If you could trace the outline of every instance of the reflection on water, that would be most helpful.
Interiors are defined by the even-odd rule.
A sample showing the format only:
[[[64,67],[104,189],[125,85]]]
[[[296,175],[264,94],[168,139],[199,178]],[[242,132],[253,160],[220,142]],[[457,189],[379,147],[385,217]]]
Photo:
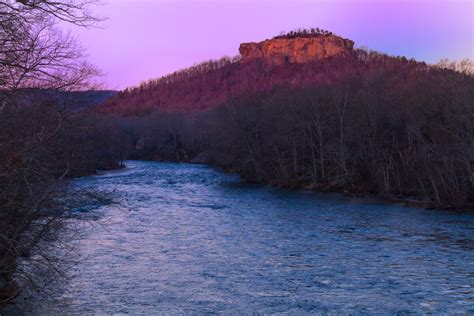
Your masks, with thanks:
[[[236,176],[223,174],[204,166],[181,164],[129,161],[127,169],[78,180],[78,185],[105,190],[114,190],[122,205],[108,205],[89,211],[100,225],[84,225],[85,235],[77,242],[83,260],[71,270],[73,276],[70,281],[52,285],[48,291],[49,300],[29,298],[18,303],[35,314],[48,314],[127,313],[134,314],[231,312],[291,313],[346,312],[439,313],[474,312],[474,215],[415,209],[363,199],[350,198],[339,195],[285,190],[241,184]]]

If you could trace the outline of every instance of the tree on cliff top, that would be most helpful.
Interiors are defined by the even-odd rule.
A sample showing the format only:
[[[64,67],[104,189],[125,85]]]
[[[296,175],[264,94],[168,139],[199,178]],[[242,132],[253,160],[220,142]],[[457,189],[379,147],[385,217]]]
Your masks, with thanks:
[[[287,32],[283,32],[282,31],[280,35],[274,37],[274,39],[288,39],[300,37],[316,37],[329,36],[333,35],[333,33],[329,31],[322,29],[318,28],[314,28],[302,29],[301,28]]]

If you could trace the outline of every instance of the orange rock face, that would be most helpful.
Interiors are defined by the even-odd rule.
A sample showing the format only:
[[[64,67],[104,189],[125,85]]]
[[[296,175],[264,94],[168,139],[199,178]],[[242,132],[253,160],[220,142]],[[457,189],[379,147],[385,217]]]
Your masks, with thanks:
[[[328,36],[312,37],[304,37],[272,39],[257,43],[242,43],[239,48],[243,61],[255,59],[264,59],[269,62],[276,64],[291,63],[304,63],[315,60],[318,60],[338,55],[351,54],[354,45],[353,41],[333,35]]]

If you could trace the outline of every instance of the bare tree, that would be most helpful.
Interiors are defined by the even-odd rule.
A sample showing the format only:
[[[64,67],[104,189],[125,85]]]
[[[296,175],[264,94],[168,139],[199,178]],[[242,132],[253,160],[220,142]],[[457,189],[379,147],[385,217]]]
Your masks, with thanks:
[[[474,76],[474,61],[469,58],[465,58],[459,61],[452,61],[446,58],[443,58],[435,65],[439,68],[443,69],[447,69],[459,72],[460,73],[471,76]]]
[[[42,259],[38,261],[56,271],[53,261],[47,252],[43,252],[38,246],[61,227],[67,207],[66,200],[60,198],[68,192],[66,177],[82,162],[77,160],[79,148],[68,142],[74,140],[73,134],[80,134],[79,121],[75,115],[67,110],[65,92],[73,90],[81,90],[90,87],[90,79],[99,72],[85,60],[85,53],[70,35],[62,33],[57,27],[58,20],[86,27],[91,26],[102,19],[92,14],[91,7],[98,2],[91,0],[67,0],[61,1],[39,0],[0,0],[0,306],[14,297],[18,293],[11,275],[17,270],[17,257],[26,256],[33,251]],[[27,279],[29,275],[25,273],[19,275]]]

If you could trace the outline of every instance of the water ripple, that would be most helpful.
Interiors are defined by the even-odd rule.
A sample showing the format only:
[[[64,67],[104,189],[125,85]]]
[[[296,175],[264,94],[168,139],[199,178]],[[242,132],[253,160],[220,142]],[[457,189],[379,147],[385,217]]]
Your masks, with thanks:
[[[474,215],[415,209],[368,200],[350,198],[335,194],[319,194],[241,184],[236,176],[219,173],[207,167],[194,165],[130,161],[127,169],[78,180],[79,185],[113,191],[123,204],[120,208],[113,204],[81,211],[91,213],[100,225],[86,225],[84,237],[78,241],[83,260],[73,268],[71,281],[53,283],[48,290],[48,300],[31,298],[21,304],[27,313],[48,315],[121,314],[148,315],[160,313],[203,314],[221,312],[246,313],[354,313],[441,314],[474,313]]]

